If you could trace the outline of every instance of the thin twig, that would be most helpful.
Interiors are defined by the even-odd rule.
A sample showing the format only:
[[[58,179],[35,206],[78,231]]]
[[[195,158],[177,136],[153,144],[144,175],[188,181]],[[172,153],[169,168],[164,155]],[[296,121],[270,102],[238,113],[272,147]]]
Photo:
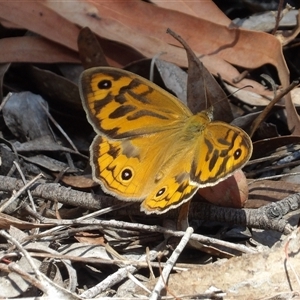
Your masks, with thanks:
[[[3,108],[8,101],[12,95],[12,94],[10,91],[3,100],[0,105],[0,110],[1,112]]]
[[[280,0],[278,6],[278,10],[277,12],[275,25],[273,29],[271,34],[274,35],[276,32],[279,26],[280,20],[281,20],[281,16],[283,8],[284,2],[285,2],[284,0]]]
[[[91,288],[83,292],[80,296],[83,298],[93,298],[109,288],[114,285],[127,278],[128,274],[129,271],[129,273],[133,273],[138,270],[136,267],[132,266],[127,266],[125,267],[119,269],[119,270],[112,274],[107,277],[103,281]],[[157,257],[157,252],[159,248],[163,245],[165,245],[164,241],[158,245],[155,249],[150,251],[150,259],[153,260]],[[139,261],[144,262],[146,261],[146,255],[142,255]]]
[[[42,274],[36,266],[31,257],[28,253],[17,240],[10,235],[4,230],[0,230],[0,235],[9,241],[17,247],[20,252],[24,255],[32,269],[36,276],[38,280],[43,281]]]
[[[21,188],[9,199],[0,206],[0,212],[4,211],[10,204],[14,201],[24,192],[29,188],[38,180],[44,176],[40,173],[34,178],[26,184]]]
[[[282,97],[289,93],[292,89],[298,85],[300,83],[297,81],[293,81],[290,85],[275,97],[264,109],[260,114],[254,121],[251,126],[250,131],[250,136],[251,138],[258,127],[265,119],[271,110],[275,105],[276,103],[280,101]]]
[[[178,237],[182,237],[185,233],[184,231],[176,231],[172,230],[156,225],[148,225],[136,223],[131,223],[122,221],[112,220],[107,221],[105,220],[92,219],[88,220],[83,220],[79,222],[75,220],[55,220],[41,217],[41,222],[48,224],[56,224],[66,226],[71,226],[90,225],[94,225],[98,224],[104,227],[112,227],[116,229],[118,228],[152,232],[158,232],[163,234],[167,234]],[[254,253],[255,251],[245,246],[240,244],[236,244],[224,241],[198,234],[192,234],[191,239],[198,241],[204,244],[225,247],[232,249],[241,253]],[[27,209],[31,209],[28,206]],[[35,216],[38,217],[38,215]],[[44,234],[41,235],[44,236]]]
[[[76,219],[73,219],[77,222],[81,222],[81,221],[90,219],[106,214],[115,210],[116,210],[132,205],[132,203],[123,203],[121,204],[113,205],[109,207],[99,210],[83,216]],[[60,225],[62,226],[57,226],[54,228],[47,230],[43,232],[42,236],[46,236],[45,237],[52,233],[60,230],[66,227],[65,225]],[[34,216],[39,216],[39,218],[42,217],[35,212]],[[26,207],[24,208],[30,210],[28,209],[30,208]]]
[[[76,256],[61,254],[53,254],[44,252],[40,253],[28,251],[32,257],[45,258],[52,258],[62,260],[69,260],[75,262],[80,262],[86,264],[92,264],[115,265],[120,265],[123,267],[127,266],[132,265],[138,268],[148,268],[150,264],[154,268],[159,268],[159,264],[164,267],[167,264],[165,263],[152,262],[148,257],[146,261],[122,259],[110,259],[100,258],[88,257]],[[188,269],[197,268],[198,266],[194,264],[185,264],[179,263],[178,265],[174,266],[173,270],[182,271],[187,271]],[[12,257],[18,256],[18,253],[14,253],[12,254],[9,255]],[[5,254],[5,259],[7,256]]]
[[[192,227],[188,227],[185,233],[180,242],[166,263],[166,265],[152,292],[152,293],[149,298],[151,300],[155,300],[159,299],[162,290],[165,286],[165,284],[179,256],[182,252],[186,245],[189,241],[193,232],[193,228]]]
[[[285,252],[285,258],[286,262],[290,267],[297,281],[299,286],[300,286],[300,282],[299,275],[295,269],[292,263],[290,263],[289,254],[288,250],[290,242],[293,239],[297,239],[297,231],[294,231],[289,237],[284,248]],[[299,227],[298,230],[299,232]]]
[[[150,68],[149,79],[150,81],[154,81],[154,68],[156,60],[162,55],[167,53],[165,52],[162,51],[162,52],[156,54],[151,60]]]
[[[48,117],[57,128],[59,130],[69,143],[76,153],[80,153],[79,152],[75,145],[64,130],[63,129],[56,121],[49,112],[44,106],[42,103],[39,103],[41,106],[43,110],[44,110]]]
[[[63,288],[58,285],[45,276],[37,267],[34,262],[32,258],[29,254],[19,242],[4,230],[0,230],[0,235],[9,241],[16,246],[18,250],[22,253],[28,262],[32,269],[34,273],[36,278],[25,272],[15,263],[13,262],[8,265],[8,268],[23,277],[32,284],[40,289],[48,296],[52,297],[52,299],[79,299],[78,296]]]
[[[15,161],[13,163],[16,167],[16,168],[18,171],[24,184],[27,184],[27,181],[23,173],[19,164]],[[32,209],[36,212],[36,209],[33,198],[30,192],[31,191],[27,189],[27,193],[29,198]]]

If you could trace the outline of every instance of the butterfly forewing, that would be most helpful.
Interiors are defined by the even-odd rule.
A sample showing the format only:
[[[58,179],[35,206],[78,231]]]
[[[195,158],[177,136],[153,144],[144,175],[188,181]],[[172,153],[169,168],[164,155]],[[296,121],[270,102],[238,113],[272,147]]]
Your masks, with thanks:
[[[162,131],[169,127],[178,126],[177,124],[192,114],[190,111],[172,95],[143,78],[128,72],[103,67],[101,68],[94,68],[84,71],[81,77],[80,92],[87,115],[96,132],[102,133],[111,138],[123,138]]]

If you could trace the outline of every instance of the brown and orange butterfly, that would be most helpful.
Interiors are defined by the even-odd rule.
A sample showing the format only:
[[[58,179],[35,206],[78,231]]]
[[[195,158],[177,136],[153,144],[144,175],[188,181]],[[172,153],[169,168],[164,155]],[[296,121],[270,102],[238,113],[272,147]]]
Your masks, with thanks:
[[[100,184],[104,191],[115,196],[121,200],[141,202],[141,210],[147,213],[163,213],[182,204],[190,199],[200,187],[212,186],[232,175],[234,171],[244,166],[251,156],[252,150],[251,138],[241,129],[220,121],[213,121],[212,110],[205,110],[195,115],[175,97],[151,82],[135,74],[119,69],[108,67],[95,67],[84,71],[81,77],[79,86],[82,102],[89,121],[97,134],[90,147],[91,156],[90,160],[94,180]]]

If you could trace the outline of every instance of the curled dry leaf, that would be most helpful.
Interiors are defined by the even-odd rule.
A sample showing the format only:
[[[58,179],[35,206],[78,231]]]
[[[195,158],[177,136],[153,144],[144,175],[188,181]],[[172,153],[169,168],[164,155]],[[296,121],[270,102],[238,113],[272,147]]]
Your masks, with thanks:
[[[216,205],[224,207],[239,208],[243,208],[248,198],[248,191],[249,193],[248,184],[246,178],[242,170],[237,170],[232,176],[212,187],[207,187],[199,189],[198,193],[208,201]]]

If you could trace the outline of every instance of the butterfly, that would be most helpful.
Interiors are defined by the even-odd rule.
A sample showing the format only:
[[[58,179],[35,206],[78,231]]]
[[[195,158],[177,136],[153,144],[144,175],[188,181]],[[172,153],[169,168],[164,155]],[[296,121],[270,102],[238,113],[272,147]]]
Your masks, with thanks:
[[[252,153],[252,143],[250,137],[241,129],[223,122],[213,120],[213,110],[210,109],[194,114],[176,97],[149,81],[131,72],[111,67],[96,67],[85,70],[80,77],[79,88],[83,106],[89,122],[97,133],[90,147],[90,161],[94,181],[100,184],[104,191],[122,200],[141,202],[141,210],[148,214],[154,213],[160,214],[177,207],[187,201],[202,187],[212,186],[232,175],[234,171],[243,167],[249,159]]]

